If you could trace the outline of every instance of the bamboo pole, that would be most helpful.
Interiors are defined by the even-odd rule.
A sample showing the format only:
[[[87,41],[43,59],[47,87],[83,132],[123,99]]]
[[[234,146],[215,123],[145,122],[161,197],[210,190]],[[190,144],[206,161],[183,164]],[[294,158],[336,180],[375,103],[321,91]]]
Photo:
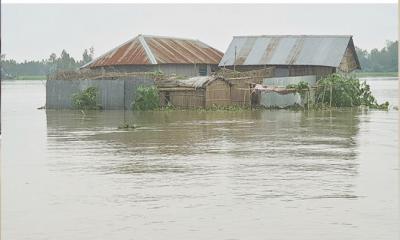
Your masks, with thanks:
[[[330,109],[332,106],[332,83],[330,86]]]

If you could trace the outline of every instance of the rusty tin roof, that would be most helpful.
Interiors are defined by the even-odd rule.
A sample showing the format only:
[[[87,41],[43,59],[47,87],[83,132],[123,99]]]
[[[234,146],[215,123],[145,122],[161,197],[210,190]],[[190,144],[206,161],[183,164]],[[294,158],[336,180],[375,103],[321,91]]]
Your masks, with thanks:
[[[348,46],[353,48],[355,54],[355,51],[352,36],[348,35],[264,35],[260,36],[235,36],[229,46],[219,65],[220,66],[245,65],[310,65],[338,67],[343,57]]]
[[[143,35],[138,35],[138,36],[122,44],[81,67],[81,68],[90,67],[96,67],[122,65],[136,65],[159,64],[218,64],[223,56],[223,53],[198,40],[187,39],[167,37]]]

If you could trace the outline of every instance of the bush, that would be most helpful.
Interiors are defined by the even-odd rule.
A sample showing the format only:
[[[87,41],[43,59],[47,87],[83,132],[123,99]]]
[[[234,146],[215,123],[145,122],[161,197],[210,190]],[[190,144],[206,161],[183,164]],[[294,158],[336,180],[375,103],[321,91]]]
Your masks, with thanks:
[[[302,81],[298,82],[300,83],[294,84],[290,84],[286,86],[286,89],[293,89],[298,93],[299,93],[302,103],[304,100],[307,92],[308,93],[310,89],[308,82]]]
[[[136,91],[136,95],[134,104],[133,105],[133,110],[151,110],[158,109],[159,107],[159,96],[157,88],[153,86],[149,87],[143,86],[139,86]]]
[[[358,79],[337,74],[332,74],[325,78],[318,81],[315,96],[315,100],[316,104],[321,106],[342,107],[369,106],[367,107],[382,109],[387,109],[389,104],[387,101],[383,104],[378,104],[376,100],[370,91],[370,87],[365,81],[360,83]]]
[[[97,88],[93,87],[88,87],[88,88],[81,92],[77,93],[72,96],[72,101],[74,108],[84,110],[96,110],[101,109],[101,106],[97,105],[97,96],[98,92]]]

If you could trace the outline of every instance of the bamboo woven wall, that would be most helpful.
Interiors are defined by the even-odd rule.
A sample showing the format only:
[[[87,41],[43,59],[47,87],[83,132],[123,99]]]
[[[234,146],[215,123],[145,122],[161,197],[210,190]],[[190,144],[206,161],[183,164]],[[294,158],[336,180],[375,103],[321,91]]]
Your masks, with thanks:
[[[168,104],[168,103],[173,106],[179,108],[201,108],[205,106],[205,91],[202,89],[173,89],[169,90],[164,90],[159,92],[160,100],[160,105],[164,107],[169,105]]]
[[[231,95],[230,84],[225,81],[221,80],[217,80],[210,83],[210,84],[206,86],[205,97],[205,105],[206,107],[210,107],[214,105],[217,106],[227,106],[231,105]]]
[[[248,81],[241,79],[239,79],[233,80],[232,79],[228,81],[231,83],[231,104],[233,105],[245,107],[249,107],[251,104],[251,91],[250,86],[252,83]]]

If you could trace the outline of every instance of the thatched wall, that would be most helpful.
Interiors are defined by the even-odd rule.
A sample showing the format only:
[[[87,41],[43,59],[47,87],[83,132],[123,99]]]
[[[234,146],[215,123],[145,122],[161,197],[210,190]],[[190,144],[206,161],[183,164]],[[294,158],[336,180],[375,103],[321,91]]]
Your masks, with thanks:
[[[183,88],[172,88],[166,89],[168,88],[162,89],[162,87],[159,91],[160,101],[160,105],[163,107],[170,105],[179,108],[203,108],[205,105],[205,89]]]
[[[256,84],[260,84],[264,78],[272,77],[274,75],[275,69],[274,67],[262,67],[257,69],[242,69],[241,68],[242,72],[238,71],[234,71],[230,69],[224,68],[217,72],[217,75],[222,76],[230,85],[230,91],[231,105],[241,106],[243,107],[247,107],[251,106],[251,87]]]
[[[260,84],[264,78],[271,77],[274,71],[274,68],[263,68],[263,69],[245,72],[234,71],[227,69],[221,69],[213,76],[204,78],[202,77],[196,77],[188,79],[175,79],[173,78],[157,80],[155,83],[160,93],[160,102],[161,106],[168,106],[168,104],[180,108],[191,108],[234,105],[238,106],[247,107],[251,106],[251,88],[256,84]]]
[[[212,82],[206,86],[205,95],[205,105],[206,107],[217,106],[227,106],[231,105],[231,90],[230,85],[228,82],[221,79],[219,79]]]
[[[231,83],[231,99],[232,105],[247,107],[251,105],[251,89],[252,83],[248,81],[241,79],[232,79],[228,81]]]

